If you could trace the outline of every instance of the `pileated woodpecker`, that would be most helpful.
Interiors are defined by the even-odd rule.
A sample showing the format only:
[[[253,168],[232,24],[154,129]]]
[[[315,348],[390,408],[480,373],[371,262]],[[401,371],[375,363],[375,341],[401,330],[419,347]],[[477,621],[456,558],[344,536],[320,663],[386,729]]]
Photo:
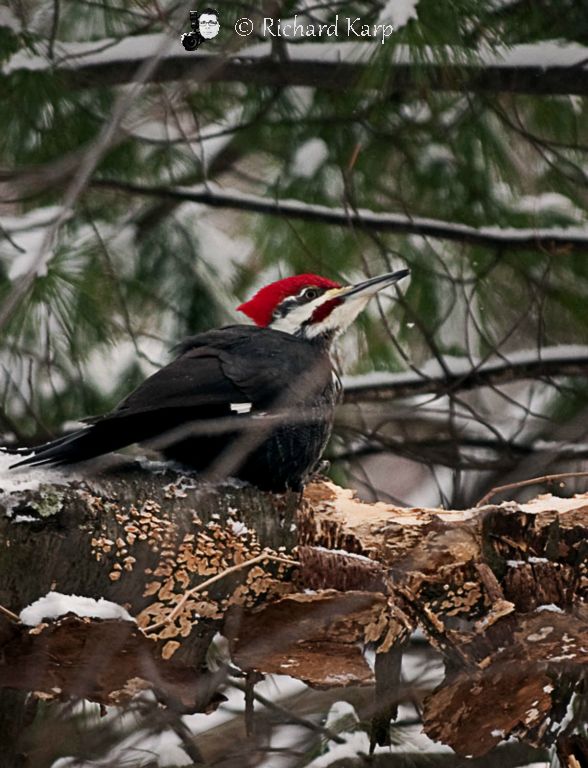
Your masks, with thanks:
[[[407,268],[346,287],[311,273],[286,278],[263,287],[251,300],[237,307],[257,325],[234,325],[198,334],[180,343],[176,359],[147,379],[109,414],[89,420],[86,427],[33,449],[32,455],[12,466],[73,464],[136,443],[146,443],[159,448],[165,456],[204,472],[207,477],[235,476],[268,491],[299,490],[317,465],[330,435],[339,388],[330,357],[330,348],[334,338],[348,327],[375,294],[409,274]]]

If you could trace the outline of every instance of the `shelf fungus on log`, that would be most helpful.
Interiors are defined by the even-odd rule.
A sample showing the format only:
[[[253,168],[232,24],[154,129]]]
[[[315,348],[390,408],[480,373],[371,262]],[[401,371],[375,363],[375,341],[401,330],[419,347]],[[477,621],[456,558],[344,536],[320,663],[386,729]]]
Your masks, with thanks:
[[[206,659],[214,634],[221,629],[224,615],[230,605],[253,605],[291,591],[289,573],[294,568],[281,557],[296,544],[294,525],[298,494],[275,497],[248,487],[196,485],[194,479],[168,471],[152,472],[133,466],[74,481],[55,471],[44,484],[3,492],[0,478],[0,604],[5,610],[0,615],[0,686],[16,686],[37,692],[45,698],[63,698],[75,692],[102,704],[120,702],[125,692],[125,668],[135,687],[153,687],[161,698],[182,711],[206,711],[217,695],[206,671]],[[124,607],[138,623],[107,621],[97,618],[69,616],[49,619],[33,629],[11,622],[6,611],[18,615],[23,608],[51,592],[105,599]],[[79,676],[94,677],[91,660],[108,655],[113,674],[102,681],[99,674],[80,688]],[[46,661],[56,646],[62,669],[48,671]],[[122,641],[106,641],[120,623]],[[181,692],[166,682],[167,678],[184,681]],[[229,570],[253,559],[257,565]],[[216,576],[220,577],[203,590],[198,587]]]
[[[532,744],[553,744],[573,696],[586,683],[588,655],[588,495],[566,499],[544,496],[525,504],[506,503],[469,510],[405,509],[382,503],[365,503],[329,482],[313,482],[304,493],[275,496],[241,486],[211,487],[167,469],[157,474],[132,465],[73,482],[58,474],[41,486],[0,492],[0,686],[22,687],[46,698],[78,695],[103,703],[120,703],[146,686],[179,711],[207,711],[216,705],[223,672],[209,671],[206,661],[213,635],[220,630],[229,640],[232,658],[246,673],[287,673],[318,687],[372,684],[386,703],[372,732],[372,745],[389,743],[386,721],[396,716],[396,699],[385,692],[399,685],[401,653],[417,627],[445,661],[445,678],[424,702],[423,719],[426,733],[464,755],[482,755],[511,735]],[[109,600],[126,609],[134,621],[64,615],[45,619],[32,628],[8,618],[50,591]],[[366,650],[376,652],[376,664],[368,663]],[[571,743],[569,719],[564,736]]]

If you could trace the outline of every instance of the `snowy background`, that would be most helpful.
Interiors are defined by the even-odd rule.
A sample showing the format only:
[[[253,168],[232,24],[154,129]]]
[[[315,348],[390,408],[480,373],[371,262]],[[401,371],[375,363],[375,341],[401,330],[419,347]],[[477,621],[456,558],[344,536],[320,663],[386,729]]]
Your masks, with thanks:
[[[267,281],[298,272],[314,272],[348,282],[408,264],[412,280],[378,299],[340,343],[335,357],[347,391],[328,453],[331,477],[366,497],[410,505],[471,506],[492,487],[530,477],[588,469],[588,260],[587,186],[588,172],[588,21],[580,2],[531,4],[507,0],[466,0],[454,5],[431,0],[388,0],[347,3],[288,0],[263,12],[309,24],[327,23],[335,15],[394,25],[395,31],[384,45],[367,41],[261,39],[262,13],[242,3],[222,3],[220,36],[194,53],[185,52],[178,39],[189,28],[186,3],[29,0],[0,7],[0,78],[3,88],[0,137],[0,443],[33,445],[74,427],[82,417],[105,412],[170,358],[170,349],[182,336],[242,319],[234,308]],[[193,764],[181,741],[187,732],[198,735],[220,766],[344,766],[369,750],[367,694],[361,691],[333,691],[323,697],[289,678],[268,678],[258,690],[282,710],[263,709],[264,736],[258,753],[234,756],[242,730],[242,691],[228,686],[228,700],[215,714],[189,716],[178,733],[157,719],[157,706],[148,697],[122,718],[87,706],[63,708],[72,725],[62,757],[51,765],[142,766]],[[416,642],[403,670],[406,692],[390,752],[414,755],[441,750],[420,734],[419,699],[436,683],[435,660]],[[31,487],[54,475],[9,472],[0,460],[0,487],[4,492]],[[82,759],[66,752],[84,721],[102,735]],[[254,35],[238,39],[232,24],[245,15],[254,21]],[[567,495],[587,487],[580,477],[549,489]],[[541,483],[508,494],[527,498],[546,487]],[[284,722],[287,709],[311,723]],[[341,735],[342,744],[329,738],[321,727]]]

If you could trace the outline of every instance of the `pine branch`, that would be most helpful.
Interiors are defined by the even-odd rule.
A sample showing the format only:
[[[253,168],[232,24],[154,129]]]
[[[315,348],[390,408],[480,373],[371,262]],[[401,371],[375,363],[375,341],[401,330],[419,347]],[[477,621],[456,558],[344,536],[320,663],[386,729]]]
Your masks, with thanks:
[[[285,56],[279,60],[271,60],[271,43],[262,43],[242,50],[235,56],[198,51],[186,53],[178,42],[158,33],[128,38],[117,42],[97,40],[93,50],[81,50],[79,44],[61,44],[56,52],[57,64],[53,68],[48,58],[23,52],[16,53],[3,68],[5,74],[28,69],[51,70],[61,77],[65,87],[77,89],[125,84],[133,80],[139,66],[151,57],[162,41],[168,40],[168,50],[159,66],[150,73],[150,83],[189,79],[191,83],[210,82],[242,82],[252,85],[286,86],[291,85],[319,87],[328,90],[346,90],[360,81],[369,69],[375,46],[361,42],[292,43],[283,45]],[[543,41],[537,44],[526,44],[485,52],[467,49],[436,51],[432,48],[419,48],[417,55],[409,46],[397,46],[393,63],[389,67],[386,83],[388,90],[395,93],[419,90],[425,86],[440,91],[488,93],[507,92],[533,94],[588,94],[588,69],[584,64],[588,56],[588,49],[576,44],[559,45]]]
[[[467,390],[485,386],[496,386],[526,379],[538,379],[546,377],[584,376],[588,375],[588,346],[571,346],[547,347],[542,348],[540,358],[536,351],[523,352],[506,360],[486,362],[478,367],[467,370],[457,370],[442,374],[429,376],[412,372],[395,374],[384,373],[361,376],[346,377],[343,381],[346,402],[382,401],[428,393],[437,394]]]
[[[160,46],[153,56],[147,57],[133,73],[133,85],[118,95],[109,118],[103,125],[95,140],[86,148],[75,173],[68,183],[63,196],[59,213],[46,230],[32,263],[27,272],[19,276],[14,282],[0,309],[0,328],[4,328],[17,310],[21,302],[31,291],[38,275],[45,274],[49,263],[53,257],[60,228],[71,215],[79,198],[86,188],[96,167],[106,152],[118,142],[121,122],[132,104],[158,67],[164,49]]]
[[[143,185],[111,179],[93,180],[89,186],[114,190],[151,197],[205,204],[212,207],[232,209],[321,223],[355,227],[368,231],[414,234],[487,247],[518,250],[563,251],[574,251],[588,252],[588,227],[550,228],[526,228],[474,227],[456,222],[449,222],[429,218],[361,209],[354,210],[315,204],[309,204],[296,200],[272,200],[266,197],[223,188],[210,184],[187,188]]]

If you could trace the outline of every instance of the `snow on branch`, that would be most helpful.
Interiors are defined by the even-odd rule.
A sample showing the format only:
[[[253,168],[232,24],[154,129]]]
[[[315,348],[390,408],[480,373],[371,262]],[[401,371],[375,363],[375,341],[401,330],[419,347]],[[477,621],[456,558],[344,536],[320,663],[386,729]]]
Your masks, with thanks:
[[[346,402],[385,400],[428,393],[445,393],[449,391],[473,389],[477,387],[502,385],[523,379],[537,379],[543,377],[566,376],[586,376],[588,372],[588,346],[572,345],[550,346],[539,350],[525,350],[506,358],[492,359],[477,365],[471,363],[469,359],[450,357],[444,359],[450,374],[440,371],[436,361],[426,364],[420,372],[404,372],[398,373],[378,372],[357,376],[344,376],[343,381]]]
[[[298,200],[286,199],[273,200],[262,196],[220,187],[211,183],[194,187],[171,187],[142,185],[114,180],[102,179],[91,182],[90,186],[108,188],[146,196],[193,202],[220,208],[226,208],[335,225],[349,225],[369,231],[415,234],[487,247],[526,250],[565,250],[588,251],[588,226],[578,227],[528,228],[474,227],[459,223],[397,213],[379,212],[367,209],[349,209],[306,203]]]
[[[483,51],[419,47],[418,51],[407,46],[395,46],[387,84],[395,92],[421,88],[426,81],[432,89],[444,91],[509,92],[536,94],[570,94],[583,95],[588,93],[588,48],[574,43],[562,44],[554,40]],[[272,54],[270,41],[254,45],[232,55],[185,51],[178,41],[167,38],[169,44],[157,67],[150,74],[150,82],[161,82],[186,78],[193,82],[228,81],[262,85],[302,85],[334,90],[347,89],[364,75],[376,50],[373,44],[361,42],[286,43],[281,47],[287,55],[268,64]],[[137,69],[143,61],[152,57],[166,39],[163,34],[149,34],[117,40],[102,40],[80,43],[61,43],[56,46],[56,65],[46,56],[19,51],[3,67],[4,75],[23,70],[52,70],[62,75],[69,88],[81,88],[124,84],[133,80]]]

